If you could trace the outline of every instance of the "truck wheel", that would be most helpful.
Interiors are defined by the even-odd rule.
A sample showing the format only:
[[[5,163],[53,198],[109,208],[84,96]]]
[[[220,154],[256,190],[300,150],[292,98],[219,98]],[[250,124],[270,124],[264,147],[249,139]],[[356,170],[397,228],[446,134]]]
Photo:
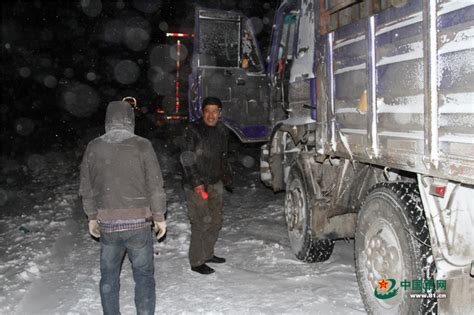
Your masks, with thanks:
[[[332,253],[334,245],[334,241],[329,239],[316,240],[312,234],[312,215],[311,208],[309,204],[308,191],[298,164],[294,164],[290,171],[287,183],[285,205],[285,215],[289,238],[292,250],[298,259],[307,262],[317,262],[326,261]]]
[[[356,274],[363,302],[368,313],[375,314],[389,313],[406,314],[416,314],[437,313],[437,299],[410,298],[409,293],[423,293],[413,289],[413,279],[418,283],[434,279],[435,266],[431,250],[429,232],[417,186],[413,183],[379,183],[371,189],[359,212],[355,238],[355,252]],[[381,288],[385,284],[378,284],[382,279],[389,280],[385,291]]]

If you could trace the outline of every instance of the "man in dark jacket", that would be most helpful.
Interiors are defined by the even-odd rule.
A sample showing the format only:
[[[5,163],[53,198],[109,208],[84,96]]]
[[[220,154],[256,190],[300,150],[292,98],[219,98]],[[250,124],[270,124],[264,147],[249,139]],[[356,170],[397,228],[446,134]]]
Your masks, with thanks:
[[[138,314],[153,314],[155,307],[155,290],[153,252],[153,242],[151,225],[152,221],[159,240],[166,232],[165,212],[166,200],[160,167],[150,140],[134,135],[135,118],[132,107],[126,102],[110,102],[107,108],[105,125],[106,133],[90,142],[85,152],[81,166],[80,179],[80,193],[82,197],[84,210],[88,217],[90,234],[100,239],[101,248],[100,259],[101,276],[100,285],[101,300],[104,314],[119,314],[119,281],[122,261],[126,251],[132,264],[135,287],[135,303]]]
[[[191,238],[189,252],[189,259],[192,270],[202,274],[210,274],[215,271],[205,263],[224,263],[225,259],[214,255],[214,249],[222,224],[223,190],[224,186],[230,189],[232,182],[232,174],[227,158],[228,129],[219,121],[222,107],[221,101],[217,98],[209,97],[203,100],[202,109],[203,118],[192,124],[185,130],[183,151],[181,155],[181,162],[185,171],[184,185],[191,227]]]

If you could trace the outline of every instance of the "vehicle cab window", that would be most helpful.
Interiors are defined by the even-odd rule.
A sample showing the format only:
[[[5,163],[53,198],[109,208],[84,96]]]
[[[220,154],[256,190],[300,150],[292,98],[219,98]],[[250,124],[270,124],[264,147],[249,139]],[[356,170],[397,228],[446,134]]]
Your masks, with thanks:
[[[250,20],[246,19],[244,24],[243,22],[243,27],[241,41],[241,67],[251,72],[255,72],[262,71],[263,69],[259,54],[255,37],[253,34],[252,29],[250,24]]]
[[[212,18],[200,18],[200,27],[199,52],[200,56],[199,61],[200,66],[225,67],[239,67],[240,60],[239,56],[240,34],[240,19],[225,19],[227,20]]]
[[[287,64],[292,60],[293,60],[295,32],[297,19],[297,11],[292,11],[285,14],[283,28],[280,41],[279,43],[278,60],[276,67],[277,67],[276,71],[281,78],[284,76],[289,74]]]

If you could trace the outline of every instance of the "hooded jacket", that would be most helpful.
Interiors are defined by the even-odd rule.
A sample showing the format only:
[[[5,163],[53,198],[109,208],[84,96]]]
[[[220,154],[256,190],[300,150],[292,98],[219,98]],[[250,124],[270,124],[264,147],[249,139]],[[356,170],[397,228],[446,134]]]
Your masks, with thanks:
[[[119,222],[153,218],[154,221],[163,221],[166,208],[166,197],[164,191],[161,170],[155,152],[150,141],[134,134],[134,111],[127,102],[110,102],[107,108],[105,124],[105,134],[89,142],[82,160],[80,175],[80,189],[79,193],[82,197],[84,210],[90,220],[96,219],[109,222],[117,220]]]
[[[184,186],[190,188],[194,188],[200,185],[206,185],[214,184],[221,180],[224,185],[231,185],[232,181],[232,171],[227,157],[228,151],[228,131],[225,125],[220,122],[215,126],[207,126],[201,118],[200,120],[190,125],[185,129],[184,136],[184,142],[180,159],[184,170]]]

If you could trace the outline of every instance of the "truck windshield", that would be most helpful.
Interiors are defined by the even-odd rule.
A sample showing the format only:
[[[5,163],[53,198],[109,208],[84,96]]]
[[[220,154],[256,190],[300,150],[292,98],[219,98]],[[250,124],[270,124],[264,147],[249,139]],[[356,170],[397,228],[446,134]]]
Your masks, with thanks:
[[[239,53],[240,31],[240,21],[212,19],[200,19],[200,40],[199,44],[200,50],[200,65],[203,66],[228,67],[239,67]]]

